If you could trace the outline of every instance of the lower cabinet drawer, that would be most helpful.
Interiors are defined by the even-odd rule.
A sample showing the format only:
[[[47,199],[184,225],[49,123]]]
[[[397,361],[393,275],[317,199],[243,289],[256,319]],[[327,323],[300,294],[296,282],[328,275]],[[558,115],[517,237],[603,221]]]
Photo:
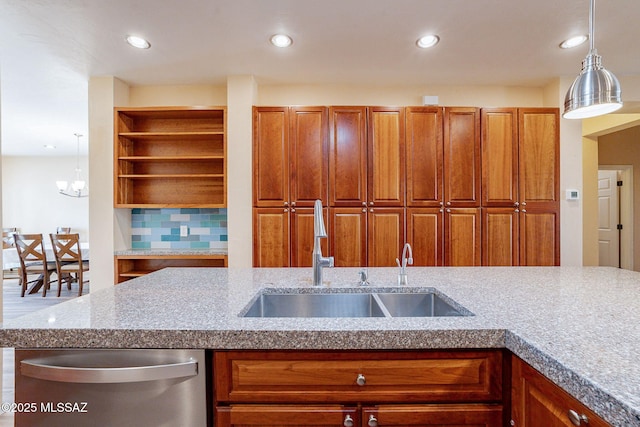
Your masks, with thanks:
[[[440,427],[445,425],[450,426],[498,427],[503,426],[503,413],[502,406],[498,405],[466,404],[442,404],[438,405],[381,405],[374,407],[366,407],[362,409],[362,426],[401,426]]]
[[[379,403],[477,402],[500,402],[502,398],[502,351],[450,351],[446,352],[424,351],[398,352],[341,352],[223,351],[214,353],[214,366],[215,398],[217,402],[254,403],[286,402],[347,403],[372,402]]]
[[[215,413],[215,427],[230,427],[253,426],[271,427],[278,426],[298,427],[321,426],[360,426],[360,409],[353,407],[345,407],[338,405],[277,405],[233,405],[229,407],[217,407]]]
[[[216,407],[215,427],[242,427],[246,426],[263,427],[285,426],[292,427],[326,426],[369,427],[400,426],[440,427],[445,425],[450,426],[502,427],[502,416],[502,407],[498,405],[466,404],[439,404],[435,405],[381,405],[361,408],[336,405],[232,405],[228,407]]]

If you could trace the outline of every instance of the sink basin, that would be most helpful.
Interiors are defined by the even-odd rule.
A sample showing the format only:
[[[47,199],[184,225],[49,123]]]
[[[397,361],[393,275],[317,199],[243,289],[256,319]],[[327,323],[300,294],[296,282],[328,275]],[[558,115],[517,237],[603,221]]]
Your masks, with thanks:
[[[392,317],[426,317],[449,316],[463,316],[462,312],[454,307],[434,292],[419,293],[379,293],[378,296]]]
[[[266,289],[259,293],[256,297],[240,315],[244,317],[321,318],[419,317],[460,316],[472,315],[467,310],[431,288],[426,290],[406,292],[394,292],[384,289],[359,289],[355,292],[346,289],[323,292],[301,292],[301,290],[271,289]]]
[[[338,293],[331,293],[317,294],[305,293],[303,294],[260,294],[256,300],[251,305],[244,317],[385,317],[383,312],[372,294]]]

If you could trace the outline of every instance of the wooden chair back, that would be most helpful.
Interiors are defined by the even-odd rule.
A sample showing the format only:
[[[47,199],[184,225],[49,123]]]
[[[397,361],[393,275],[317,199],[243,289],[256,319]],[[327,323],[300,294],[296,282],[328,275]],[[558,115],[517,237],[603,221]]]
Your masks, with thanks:
[[[55,271],[55,268],[47,262],[44,246],[42,234],[14,234],[15,245],[18,255],[20,263],[20,280],[22,288],[20,296],[24,297],[28,283],[28,274],[39,274],[39,278],[31,282],[36,284],[31,288],[29,293],[34,293],[42,287],[43,290],[42,295],[44,297],[50,285],[50,272]]]
[[[61,234],[50,234],[54,254],[56,263],[62,263],[75,262],[82,263],[82,256],[79,241],[79,233],[65,234],[59,233]]]
[[[2,235],[3,249],[8,248],[15,247],[14,235],[18,232],[17,228],[13,227],[11,228],[3,228],[2,231]]]
[[[44,249],[43,238],[42,234],[14,234],[15,247],[16,247],[22,268],[25,268],[29,264],[38,263],[42,263],[46,264],[46,254]]]

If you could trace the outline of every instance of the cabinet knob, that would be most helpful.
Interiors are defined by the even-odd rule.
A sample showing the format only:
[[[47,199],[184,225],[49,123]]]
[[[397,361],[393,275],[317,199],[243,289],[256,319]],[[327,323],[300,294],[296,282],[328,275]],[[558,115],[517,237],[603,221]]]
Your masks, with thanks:
[[[371,208],[370,207],[369,212],[374,212],[374,210],[375,209]]]
[[[295,208],[292,208],[291,211],[293,213],[297,212],[296,211]]]
[[[363,213],[366,213],[367,211],[366,207],[365,209],[364,207],[362,210]]]
[[[516,207],[520,205],[520,203],[516,201],[514,204],[515,207],[516,205]]]
[[[522,209],[521,211],[522,213],[526,213],[527,212],[526,209]]]
[[[439,203],[440,206],[443,206],[444,204],[441,200]]]
[[[289,210],[290,209],[286,208],[282,210],[285,212],[288,212]]]
[[[374,205],[374,203],[375,202],[371,201],[370,200],[369,205],[373,206],[371,205]]]
[[[569,419],[573,425],[578,426],[580,426],[584,420],[584,424],[589,424],[589,420],[587,416],[583,414],[579,414],[575,411],[573,410],[569,410],[567,414]]]
[[[378,426],[378,422],[377,418],[373,415],[370,415],[367,425],[370,427],[376,427]]]
[[[441,213],[445,211],[443,209],[439,209],[439,213],[440,211]]]
[[[288,206],[289,205],[287,201],[285,201],[284,204],[284,206]]]
[[[447,204],[445,205],[450,206],[451,204],[451,202],[449,201],[445,203]]]
[[[521,211],[519,209],[515,209],[516,214],[517,213]]]
[[[528,204],[524,201],[522,202],[521,203],[522,206],[526,206]]]
[[[368,204],[366,202],[362,202],[362,205],[365,206]]]
[[[446,209],[446,212],[449,213],[451,212],[451,209]]]
[[[354,422],[353,418],[349,415],[347,414],[344,419],[343,424],[344,427],[352,427],[354,426]]]
[[[366,379],[364,375],[362,374],[358,374],[356,381],[356,384],[360,386],[364,386],[366,383]]]
[[[296,202],[294,200],[292,203],[291,201],[291,206],[296,206]]]

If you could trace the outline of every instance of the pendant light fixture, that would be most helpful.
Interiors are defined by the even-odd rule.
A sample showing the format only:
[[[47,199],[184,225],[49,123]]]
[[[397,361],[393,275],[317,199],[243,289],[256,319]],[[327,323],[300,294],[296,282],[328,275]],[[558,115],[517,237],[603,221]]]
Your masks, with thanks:
[[[587,56],[582,62],[582,70],[569,89],[566,95],[565,100],[563,117],[569,119],[580,119],[593,117],[613,112],[622,107],[621,92],[619,80],[602,66],[601,59],[595,48],[594,31],[594,18],[595,0],[590,0],[589,35],[590,50]]]
[[[80,167],[79,140],[83,135],[75,133],[77,140],[77,150],[75,174],[71,182],[65,181],[55,181],[60,194],[65,196],[81,198],[88,196],[88,186],[82,175],[82,171]]]

